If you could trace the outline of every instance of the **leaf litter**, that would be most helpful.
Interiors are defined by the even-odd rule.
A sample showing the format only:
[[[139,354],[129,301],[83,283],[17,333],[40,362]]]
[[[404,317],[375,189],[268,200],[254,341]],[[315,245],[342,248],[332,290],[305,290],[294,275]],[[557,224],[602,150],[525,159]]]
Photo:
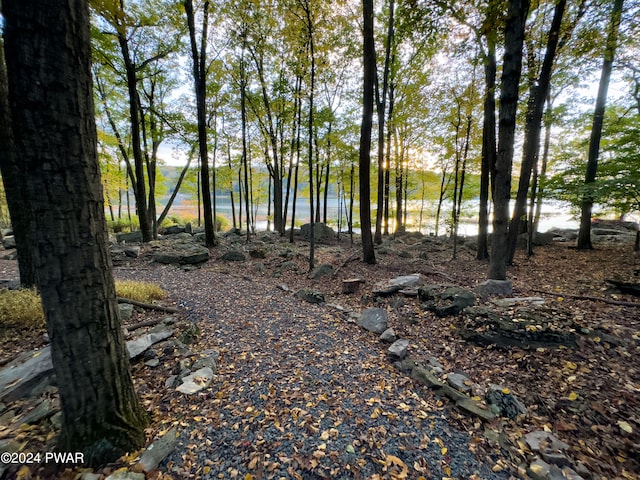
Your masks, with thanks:
[[[457,338],[455,318],[437,318],[410,299],[391,305],[389,298],[379,299],[370,293],[378,280],[418,272],[434,284],[445,277],[462,286],[472,287],[485,279],[487,265],[473,260],[473,251],[462,249],[454,261],[447,246],[429,248],[429,260],[391,254],[378,256],[379,265],[369,266],[353,260],[354,246],[338,242],[317,248],[318,261],[340,265],[340,275],[309,279],[305,272],[304,244],[298,245],[297,270],[278,271],[277,259],[266,260],[266,270],[257,271],[253,260],[242,265],[242,273],[221,261],[211,261],[199,270],[186,272],[140,260],[116,271],[118,276],[158,281],[185,312],[180,320],[197,323],[201,332],[191,350],[220,349],[218,373],[210,387],[194,397],[185,396],[163,385],[181,357],[176,354],[163,356],[160,367],[152,369],[139,362],[133,366],[137,389],[154,422],[147,432],[149,443],[174,425],[180,426],[180,445],[158,471],[147,473],[147,478],[506,478],[523,476],[522,464],[533,455],[521,438],[530,430],[548,430],[571,445],[568,456],[584,465],[597,478],[637,478],[639,474],[640,378],[635,360],[640,346],[639,310],[578,299],[569,295],[599,295],[633,302],[632,296],[609,293],[604,281],[613,272],[630,266],[630,246],[610,246],[591,252],[579,252],[558,244],[541,248],[530,259],[520,255],[509,273],[517,296],[530,296],[537,288],[557,293],[546,301],[562,317],[569,314],[581,331],[575,348],[503,349],[477,346]],[[277,287],[284,284],[292,290],[305,287],[323,292],[331,302],[353,311],[376,305],[387,309],[397,336],[411,340],[410,354],[418,360],[435,356],[447,371],[461,370],[480,384],[502,384],[526,404],[529,414],[516,420],[498,419],[485,424],[462,413],[392,367],[383,344],[354,325],[344,311],[304,303]],[[50,432],[32,427],[21,436],[27,449],[54,442]],[[342,295],[341,279],[357,277],[366,279],[358,295]],[[101,472],[107,474],[123,466],[134,469],[140,452],[134,452]],[[160,314],[137,311],[137,320]]]

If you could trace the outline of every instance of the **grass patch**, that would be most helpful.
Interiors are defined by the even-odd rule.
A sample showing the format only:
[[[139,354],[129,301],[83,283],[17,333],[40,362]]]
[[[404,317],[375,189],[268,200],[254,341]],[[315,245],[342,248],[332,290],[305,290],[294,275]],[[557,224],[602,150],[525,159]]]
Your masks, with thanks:
[[[19,289],[15,290],[0,290],[0,329],[18,328],[23,331],[41,328],[45,327],[45,318],[39,293],[34,289]],[[135,281],[116,281],[116,292],[117,296],[148,303],[165,297],[165,292],[155,283]]]
[[[0,291],[0,327],[4,328],[37,329],[45,326],[45,319],[39,294],[35,289],[20,289],[16,290],[4,290]]]
[[[149,303],[153,300],[158,300],[165,297],[165,293],[157,284],[149,282],[133,281],[124,281],[116,280],[116,292],[117,296],[126,298],[132,300]]]

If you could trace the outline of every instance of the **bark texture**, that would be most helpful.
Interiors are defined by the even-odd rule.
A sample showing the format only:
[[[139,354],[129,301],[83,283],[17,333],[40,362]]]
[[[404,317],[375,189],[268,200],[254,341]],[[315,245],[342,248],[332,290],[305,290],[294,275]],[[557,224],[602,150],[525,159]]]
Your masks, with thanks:
[[[617,44],[618,33],[623,7],[623,0],[615,0],[612,13],[610,26],[606,41],[604,59],[594,113],[589,146],[587,168],[585,178],[585,193],[582,204],[580,226],[577,244],[577,249],[592,249],[591,234],[591,217],[594,200],[589,188],[591,184],[595,182],[597,172],[600,146],[608,89],[613,66],[613,62]]]
[[[20,177],[23,173],[19,166],[11,129],[11,124],[8,100],[8,93],[3,42],[0,38],[0,169],[6,194],[17,251],[21,286],[26,287],[36,286],[37,275],[29,246],[29,235],[31,215],[28,209],[29,205],[27,199],[23,197],[23,192],[19,187],[21,181]]]
[[[29,198],[34,228],[30,233],[31,248],[38,273],[38,283],[46,316],[63,415],[63,424],[58,446],[61,451],[82,451],[89,466],[103,464],[142,446],[147,418],[135,394],[119,320],[110,258],[108,250],[103,198],[97,157],[90,61],[89,13],[87,3],[80,0],[4,0],[3,5],[5,43],[10,105],[15,146],[28,182],[20,186]]]
[[[375,53],[373,22],[374,13],[373,0],[363,0],[363,33],[364,37],[363,50],[364,79],[363,84],[363,109],[360,140],[359,159],[360,174],[359,179],[361,234],[363,250],[363,259],[365,263],[376,264],[371,227],[370,189],[371,137],[373,118],[374,96],[374,87],[376,78]]]
[[[522,67],[522,56],[525,24],[529,8],[529,0],[510,0],[507,17],[505,32],[505,44],[499,114],[499,122],[498,143],[493,194],[494,206],[493,231],[489,278],[501,280],[506,279],[506,270],[508,254],[507,247],[507,234],[509,218],[509,205],[514,144],[519,87]]]

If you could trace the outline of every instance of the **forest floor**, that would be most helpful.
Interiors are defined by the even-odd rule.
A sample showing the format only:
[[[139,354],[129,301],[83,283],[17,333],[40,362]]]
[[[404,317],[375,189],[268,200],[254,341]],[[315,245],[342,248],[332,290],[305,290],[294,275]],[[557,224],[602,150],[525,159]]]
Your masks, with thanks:
[[[114,268],[117,278],[156,281],[169,294],[163,304],[182,309],[177,316],[181,329],[196,322],[198,329],[190,349],[195,359],[200,351],[219,350],[218,375],[204,393],[188,397],[165,385],[181,357],[161,351],[159,367],[151,368],[140,360],[132,365],[136,387],[153,420],[147,432],[150,441],[177,425],[183,442],[158,471],[147,474],[147,478],[508,478],[526,478],[523,468],[534,456],[523,441],[524,433],[546,429],[570,446],[567,453],[572,465],[593,479],[638,479],[640,470],[640,307],[599,302],[589,297],[640,304],[636,298],[616,292],[606,280],[612,278],[632,279],[637,266],[631,244],[597,244],[594,251],[578,251],[566,242],[538,248],[530,258],[520,251],[508,273],[516,297],[544,296],[547,310],[561,318],[571,317],[577,337],[576,346],[553,348],[503,348],[472,344],[458,337],[457,317],[438,317],[422,308],[418,300],[395,295],[380,298],[372,293],[378,285],[399,276],[420,273],[426,283],[450,283],[471,289],[485,280],[489,264],[475,260],[475,250],[462,244],[454,260],[448,240],[421,241],[407,237],[387,241],[377,249],[377,265],[362,264],[359,244],[352,244],[346,237],[317,245],[316,264],[333,264],[334,273],[311,279],[308,272],[308,243],[301,240],[292,245],[268,235],[249,245],[225,240],[211,251],[211,260],[192,271],[153,263],[145,253]],[[467,415],[390,365],[386,345],[356,325],[350,313],[374,306],[386,309],[397,336],[410,340],[409,357],[422,362],[434,356],[447,372],[462,371],[480,388],[495,384],[505,386],[526,405],[528,413],[514,420],[499,417],[486,423]],[[0,337],[2,358],[42,345],[42,332]],[[27,449],[48,448],[54,437],[41,426],[20,432]],[[249,250],[257,245],[268,253],[264,259],[248,257],[245,262],[225,262],[219,257],[231,248]],[[328,304],[312,305],[292,295],[301,287],[324,293]],[[342,294],[342,280],[352,278],[365,279],[357,294]],[[98,472],[103,475],[136,463],[136,452]],[[157,312],[135,309],[133,323],[166,316]],[[15,262],[0,261],[0,277],[16,276]]]

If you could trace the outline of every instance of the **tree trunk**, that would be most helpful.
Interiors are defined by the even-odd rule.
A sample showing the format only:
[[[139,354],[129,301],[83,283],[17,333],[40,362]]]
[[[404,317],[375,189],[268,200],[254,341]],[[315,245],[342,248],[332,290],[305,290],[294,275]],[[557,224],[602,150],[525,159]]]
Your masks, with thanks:
[[[194,89],[195,87],[200,168],[205,236],[205,243],[208,248],[216,244],[214,223],[211,200],[211,192],[209,172],[207,132],[206,100],[207,96],[207,54],[206,50],[207,44],[208,20],[210,1],[204,0],[201,39],[199,52],[196,38],[194,12],[192,0],[184,0],[185,11],[187,18],[193,67]]]
[[[480,195],[479,204],[479,228],[476,259],[481,260],[489,259],[488,240],[488,225],[489,221],[488,210],[490,184],[493,185],[496,157],[496,123],[495,112],[496,108],[495,95],[496,61],[495,40],[489,35],[487,41],[488,46],[485,61],[485,95],[483,111],[483,124]]]
[[[529,7],[529,0],[510,0],[505,29],[505,45],[499,114],[499,129],[493,198],[494,206],[493,232],[489,278],[497,280],[506,280],[506,269],[508,256],[507,245],[507,230],[509,218],[509,205],[514,142],[520,78],[522,65],[522,55],[525,25]]]
[[[20,276],[20,282],[23,287],[34,287],[37,282],[37,273],[30,248],[31,213],[29,211],[29,200],[20,186],[26,179],[20,177],[24,174],[16,154],[11,127],[11,119],[8,102],[9,96],[3,43],[0,37],[0,169],[5,190],[7,205],[10,215],[16,246]]]
[[[316,74],[313,23],[311,17],[311,9],[307,0],[305,0],[304,5],[308,31],[309,52],[311,64],[309,95],[308,137],[308,157],[309,177],[310,199],[310,236],[309,240],[310,244],[309,255],[309,270],[314,269],[315,259],[315,239],[313,187],[313,155],[314,141],[313,137],[314,127],[314,112],[315,74]]]
[[[38,284],[46,317],[54,368],[59,389],[63,422],[57,447],[60,451],[84,453],[84,463],[94,466],[112,462],[125,453],[138,450],[144,443],[147,418],[135,393],[118,313],[110,259],[98,160],[90,63],[89,5],[82,1],[4,0],[3,5],[5,46],[11,111],[16,150],[27,182],[21,186],[29,199],[33,219],[30,244],[38,273]]]
[[[141,233],[144,242],[150,242],[153,238],[150,219],[147,214],[147,204],[144,167],[144,161],[140,137],[140,103],[137,88],[138,81],[136,67],[131,58],[128,42],[127,30],[125,25],[120,23],[116,26],[118,34],[118,39],[125,67],[129,100],[129,112],[131,128],[131,146],[134,159],[134,164],[135,182],[132,184],[134,188],[134,195],[136,203],[136,211],[138,215]]]
[[[577,249],[592,249],[591,236],[591,217],[594,200],[590,188],[595,181],[597,171],[600,145],[608,90],[617,43],[618,32],[623,8],[623,0],[615,0],[611,16],[611,21],[606,41],[604,59],[594,113],[589,146],[587,168],[585,178],[585,193],[582,200],[580,227],[577,242]]]
[[[395,0],[389,0],[389,11],[388,28],[385,49],[385,56],[383,72],[383,77],[382,94],[378,96],[377,100],[378,132],[378,148],[377,152],[378,164],[377,207],[374,241],[377,245],[382,243],[382,224],[384,209],[385,179],[389,169],[389,158],[385,163],[384,152],[385,134],[384,136],[385,124],[386,102],[389,85],[389,74],[390,70],[392,45],[394,40],[394,24]]]
[[[374,88],[376,77],[376,65],[373,21],[374,13],[373,0],[363,0],[363,65],[364,69],[363,88],[363,108],[359,152],[359,184],[361,232],[364,263],[376,264],[371,227],[370,184],[371,136],[373,119],[374,95]]]
[[[545,55],[539,77],[534,82],[531,88],[530,98],[527,107],[522,161],[514,211],[509,227],[507,242],[508,254],[507,264],[512,264],[515,254],[522,218],[526,216],[526,206],[532,170],[538,156],[542,118],[544,112],[545,102],[549,92],[553,66],[555,60],[562,22],[566,5],[566,0],[560,0],[555,6],[553,18],[548,37]]]

